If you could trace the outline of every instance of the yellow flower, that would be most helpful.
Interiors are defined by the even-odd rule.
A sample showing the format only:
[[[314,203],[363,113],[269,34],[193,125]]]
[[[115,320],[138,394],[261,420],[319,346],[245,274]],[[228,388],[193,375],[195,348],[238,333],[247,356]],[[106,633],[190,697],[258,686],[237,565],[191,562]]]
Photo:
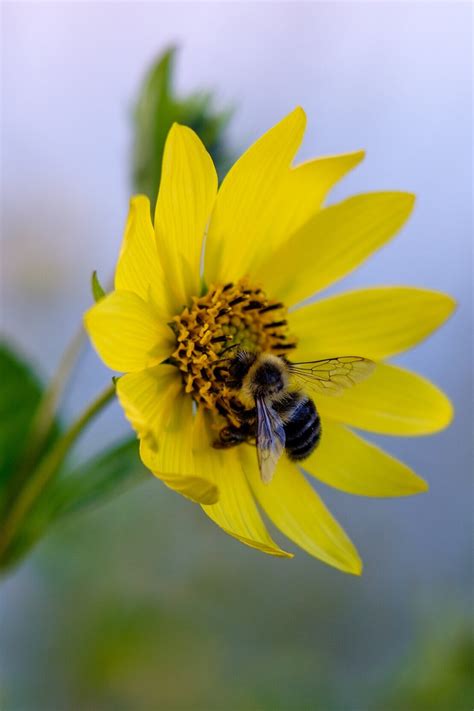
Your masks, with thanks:
[[[245,443],[225,450],[212,447],[220,428],[232,419],[229,401],[236,395],[218,375],[216,365],[229,343],[239,343],[299,361],[354,354],[378,361],[373,376],[337,397],[322,395],[314,399],[322,420],[322,442],[303,464],[304,471],[325,483],[352,494],[385,497],[407,495],[427,490],[427,485],[410,468],[354,433],[351,428],[392,435],[424,435],[445,428],[453,417],[450,402],[433,384],[416,374],[382,361],[415,345],[445,321],[455,307],[452,298],[438,292],[408,287],[374,287],[326,298],[299,308],[298,304],[351,272],[401,228],[413,208],[414,196],[401,192],[379,192],[357,195],[327,208],[323,206],[329,189],[364,157],[362,152],[319,158],[291,168],[291,163],[304,134],[305,114],[299,107],[249,148],[232,168],[219,189],[212,160],[197,136],[188,128],[175,124],[168,135],[153,228],[147,197],[133,197],[115,277],[115,290],[87,311],[84,322],[97,351],[109,368],[125,373],[117,382],[118,399],[140,439],[140,454],[147,467],[168,486],[200,504],[207,515],[226,532],[246,544],[273,555],[290,556],[273,541],[261,517],[257,503],[280,530],[305,551],[344,571],[360,574],[362,566],[357,551],[297,465],[283,455],[270,485],[261,483],[255,448]]]

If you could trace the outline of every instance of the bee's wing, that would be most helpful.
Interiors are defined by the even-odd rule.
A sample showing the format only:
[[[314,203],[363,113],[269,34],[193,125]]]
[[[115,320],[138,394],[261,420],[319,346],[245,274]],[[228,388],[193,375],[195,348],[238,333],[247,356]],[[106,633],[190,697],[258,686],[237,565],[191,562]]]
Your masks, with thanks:
[[[285,433],[283,423],[278,415],[271,406],[266,403],[264,399],[260,397],[256,399],[257,419],[257,454],[261,477],[263,483],[269,483],[273,476],[278,461],[284,451],[285,443]]]
[[[297,383],[306,389],[312,389],[318,393],[327,395],[338,394],[345,388],[351,387],[369,376],[372,372],[375,366],[374,362],[365,358],[357,356],[343,356],[321,360],[297,363],[288,362],[288,368],[291,375]]]

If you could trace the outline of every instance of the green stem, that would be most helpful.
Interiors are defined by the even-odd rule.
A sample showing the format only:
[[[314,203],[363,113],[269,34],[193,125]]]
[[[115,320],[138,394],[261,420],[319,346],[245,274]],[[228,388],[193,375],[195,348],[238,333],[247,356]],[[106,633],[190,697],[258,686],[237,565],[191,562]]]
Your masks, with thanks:
[[[7,550],[26,515],[30,510],[46,486],[54,477],[70,449],[88,423],[111,401],[115,394],[115,385],[111,385],[100,394],[84,411],[65,433],[57,441],[22,488],[12,505],[0,529],[0,561]]]
[[[62,356],[57,369],[43,395],[34,419],[29,440],[28,454],[24,469],[28,471],[29,465],[40,451],[50,431],[58,405],[80,351],[85,341],[86,333],[81,324],[66,348]],[[113,278],[106,287],[109,292],[113,289]]]
[[[45,392],[37,412],[34,426],[32,444],[36,444],[39,440],[41,443],[49,430],[53,421],[55,412],[71,371],[77,358],[85,339],[85,331],[81,325],[67,347],[60,361],[58,368]]]

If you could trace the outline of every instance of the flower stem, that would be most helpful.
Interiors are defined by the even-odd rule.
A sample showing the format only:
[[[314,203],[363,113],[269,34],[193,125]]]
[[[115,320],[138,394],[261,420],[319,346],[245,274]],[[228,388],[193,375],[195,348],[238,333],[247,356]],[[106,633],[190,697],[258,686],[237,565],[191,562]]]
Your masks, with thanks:
[[[54,478],[70,449],[81,433],[91,420],[111,401],[115,394],[115,384],[106,388],[84,411],[64,434],[56,442],[24,485],[13,502],[10,510],[4,520],[0,529],[0,562],[24,519],[48,483]]]
[[[27,471],[31,462],[35,459],[50,431],[59,402],[73,367],[85,340],[85,331],[81,325],[68,345],[62,356],[58,367],[51,381],[44,392],[33,422],[28,445],[28,456],[23,468]]]

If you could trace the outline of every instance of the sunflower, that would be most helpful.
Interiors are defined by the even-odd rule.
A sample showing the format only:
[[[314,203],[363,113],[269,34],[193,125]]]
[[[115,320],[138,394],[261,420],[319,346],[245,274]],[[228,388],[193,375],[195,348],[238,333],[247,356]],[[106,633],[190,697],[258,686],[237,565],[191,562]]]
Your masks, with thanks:
[[[414,196],[404,192],[374,192],[357,195],[326,208],[323,204],[331,187],[363,159],[363,151],[315,159],[292,168],[292,161],[303,137],[306,115],[299,107],[255,142],[232,167],[219,188],[212,160],[194,131],[176,123],[169,132],[164,153],[161,181],[153,226],[147,197],[133,197],[115,275],[115,290],[96,303],[85,315],[85,325],[95,348],[107,366],[124,374],[117,381],[117,396],[140,441],[140,456],[147,467],[169,487],[201,505],[204,512],[229,535],[268,554],[291,558],[270,536],[260,510],[292,541],[310,554],[343,571],[360,574],[363,565],[354,546],[308,481],[307,474],[350,494],[378,497],[404,496],[427,490],[427,485],[412,469],[354,433],[353,429],[385,434],[409,436],[433,433],[447,426],[453,416],[450,402],[442,392],[421,376],[383,361],[417,344],[445,321],[455,304],[446,294],[418,288],[377,286],[325,298],[300,307],[301,303],[351,272],[401,228],[413,208]],[[315,399],[322,423],[322,442],[300,467],[283,455],[270,485],[261,482],[255,448],[246,443],[225,450],[214,447],[219,430],[231,421],[238,393],[218,374],[230,342],[259,353],[272,353],[298,362],[354,354],[377,362],[370,378],[335,397],[322,394]]]

